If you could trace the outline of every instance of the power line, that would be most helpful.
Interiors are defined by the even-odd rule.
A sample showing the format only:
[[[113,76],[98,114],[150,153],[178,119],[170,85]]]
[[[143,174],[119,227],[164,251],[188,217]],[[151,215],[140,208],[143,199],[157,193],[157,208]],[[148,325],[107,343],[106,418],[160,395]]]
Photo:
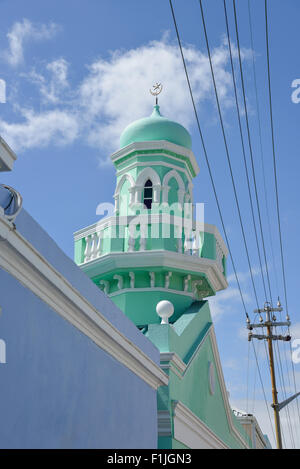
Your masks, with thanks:
[[[202,0],[199,0],[201,15],[205,38],[206,45],[209,61],[213,84],[217,105],[218,113],[220,121],[226,154],[228,166],[229,166],[230,173],[238,214],[240,224],[247,258],[253,289],[257,305],[257,309],[259,307],[257,293],[254,281],[248,248],[241,214],[234,177],[232,167],[228,144],[225,132],[222,114],[219,99],[211,56],[206,27],[203,9]]]
[[[269,44],[268,21],[268,15],[267,0],[265,0],[265,27],[266,43],[267,61],[268,83],[269,99],[270,121],[271,130],[272,146],[273,161],[274,177],[275,184],[276,206],[277,218],[279,234],[280,246],[281,260],[283,280],[285,300],[287,314],[289,314],[288,305],[287,292],[285,270],[285,265],[284,261],[283,248],[280,217],[278,188],[277,175],[276,155],[275,150],[274,128],[273,121],[272,96],[271,87],[270,59],[269,56]],[[291,359],[295,393],[297,393],[297,389],[295,375],[295,371],[293,362]],[[299,420],[300,422],[300,414],[298,400],[296,400]],[[291,342],[290,345],[290,352],[292,356]]]
[[[248,10],[249,24],[250,36],[252,55],[252,63],[253,75],[255,94],[255,101],[257,116],[258,129],[259,133],[260,155],[261,163],[262,167],[263,181],[263,189],[265,201],[267,218],[271,252],[274,271],[276,286],[277,291],[279,291],[277,274],[275,259],[273,244],[271,226],[269,209],[268,198],[266,188],[267,187],[266,180],[265,168],[264,159],[264,155],[262,141],[262,137],[261,118],[259,102],[258,97],[258,93],[257,80],[256,69],[254,55],[254,42],[253,37],[252,18],[251,13],[250,0],[248,0]]]
[[[243,295],[241,290],[240,283],[238,278],[236,269],[231,250],[225,226],[219,201],[217,194],[215,185],[209,161],[205,144],[200,124],[196,107],[192,90],[189,77],[183,52],[177,24],[173,7],[172,0],[169,0],[172,15],[175,29],[179,46],[181,56],[187,81],[188,86],[193,107],[203,150],[210,178],[212,184],[213,190],[217,205],[218,211],[220,218],[224,234],[233,268],[241,299],[246,317],[248,319],[248,315]]]
[[[178,29],[175,15],[173,7],[172,0],[169,0],[169,2],[173,20],[177,38],[186,78],[192,103],[199,133],[209,174],[213,189],[214,194],[216,201],[218,210],[222,225],[232,264],[240,295],[242,303],[244,308],[245,314],[247,319],[249,319],[240,285],[237,274],[231,251],[225,227],[221,210],[211,169],[201,128],[196,107],[188,73],[184,56],[180,37]],[[254,345],[254,343],[252,342],[255,358],[260,380],[266,406],[274,439],[275,437],[272,423],[266,397],[264,386],[262,379]]]
[[[260,208],[257,187],[253,155],[252,145],[251,140],[249,123],[247,106],[244,80],[240,49],[240,45],[238,27],[236,7],[235,0],[233,0],[233,5],[235,26],[237,42],[238,50],[239,64],[241,79],[243,98],[245,112],[246,124],[250,154],[253,178],[258,215],[263,249],[264,256],[265,262],[267,279],[270,299],[272,305],[272,296],[270,280],[266,250],[263,231],[262,224]],[[278,351],[280,366],[282,371],[282,367],[280,351]],[[286,410],[287,416],[288,414],[289,425],[291,428],[291,424],[289,414],[289,410]],[[285,392],[285,388],[283,383],[284,394]]]
[[[236,8],[235,0],[233,0],[234,17],[237,42],[238,52],[239,66],[241,78],[242,90],[245,113],[246,124],[248,140],[250,155],[252,172],[254,185],[256,202],[257,207],[260,230],[262,242],[264,258],[269,292],[271,304],[272,302],[272,298],[270,281],[268,269],[268,265],[265,246],[263,230],[262,225],[261,215],[259,203],[258,193],[256,180],[254,163],[250,131],[246,98],[245,88],[244,81],[243,70],[241,58],[240,45],[238,27]]]
[[[282,363],[280,355],[280,351],[279,347],[278,342],[274,342],[276,344],[274,348],[275,354],[275,358],[277,353],[277,368],[280,381],[281,385],[281,389],[283,396],[284,400],[285,399],[287,398],[287,394],[285,388],[283,370]],[[295,448],[295,443],[293,431],[290,414],[289,407],[290,406],[287,406],[284,408],[288,423],[288,425],[291,441],[293,448]],[[277,347],[277,351],[276,350]]]
[[[273,270],[275,278],[276,286],[277,291],[279,291],[279,287],[274,252],[272,236],[271,227],[269,208],[268,199],[266,188],[267,187],[266,180],[264,160],[264,155],[262,142],[262,138],[261,119],[259,102],[258,97],[258,89],[257,82],[256,69],[254,57],[254,41],[253,36],[252,17],[251,13],[250,0],[248,0],[248,14],[250,35],[252,55],[252,63],[253,75],[255,94],[255,101],[257,116],[258,130],[259,136],[260,156],[262,168],[264,196],[267,219],[267,223],[270,242],[271,253],[273,265]],[[288,383],[289,388],[291,388],[288,366],[287,362],[286,349],[284,348],[285,365],[287,373]],[[278,346],[278,354],[281,362],[281,354]],[[298,438],[298,433],[297,426],[295,426],[296,433]],[[289,413],[289,407],[285,410]],[[284,329],[281,326],[282,334]]]
[[[257,305],[257,308],[259,308],[257,295],[253,277],[246,239],[238,200],[234,178],[232,168],[228,146],[223,121],[221,109],[218,94],[214,72],[211,57],[207,32],[204,15],[203,9],[202,0],[199,0],[200,7],[203,26],[206,44],[214,88],[217,104],[218,111],[225,147],[228,165],[229,165],[230,172],[234,193],[236,203],[243,236],[248,263],[251,275],[252,282]],[[294,443],[290,419],[289,412],[286,408],[286,412],[288,416],[289,427],[291,434],[291,439]],[[225,11],[226,13],[226,6],[224,1]],[[282,369],[282,365],[280,360],[281,371]],[[250,195],[251,193],[250,189],[249,191]],[[257,246],[259,250],[259,246],[257,245]],[[228,20],[227,25],[228,27]],[[231,59],[232,61],[232,54]],[[229,37],[229,31],[228,34]]]
[[[273,436],[273,437],[275,441],[275,437],[272,421],[270,414],[269,407],[267,401],[263,383],[260,369],[256,352],[254,344],[254,343],[252,340],[253,349],[256,363],[258,371],[259,377],[261,384],[263,392],[264,399],[267,410],[268,415],[270,423]]]
[[[233,63],[232,50],[230,38],[229,27],[226,5],[226,0],[223,0],[224,6],[224,10],[226,26],[227,36],[230,58],[231,68],[234,90],[236,107],[237,111],[238,121],[242,147],[244,165],[245,169],[248,191],[251,209],[252,218],[255,235],[256,243],[258,254],[261,274],[264,291],[265,295],[265,299],[267,300],[266,286],[264,277],[260,251],[257,231],[252,198],[250,186],[250,182],[246,158],[244,141],[241,122],[240,112],[238,100],[236,83],[234,67]]]
[[[251,209],[253,224],[255,232],[256,242],[259,258],[261,273],[265,295],[266,300],[267,298],[266,290],[262,266],[259,246],[256,225],[254,214],[253,206],[248,174],[246,158],[245,153],[245,148],[242,130],[241,122],[240,113],[237,94],[236,82],[233,61],[232,54],[232,50],[230,38],[228,17],[227,12],[226,4],[226,0],[223,0],[225,17],[227,36],[228,43],[230,56],[231,69],[233,81],[235,97],[235,101],[236,105],[238,118],[239,128],[242,146],[244,163],[245,168],[248,187],[248,192],[250,201]],[[293,435],[291,429],[291,422],[289,413],[289,409],[285,409],[285,411],[288,415],[288,420],[289,428],[291,435],[291,439],[293,442]],[[278,353],[280,361],[280,367],[282,372],[282,366],[280,352],[278,348]],[[268,360],[266,345],[264,342],[266,356]],[[247,395],[247,403],[248,401],[248,393]],[[262,150],[262,143],[261,145],[261,152]],[[247,388],[247,394],[248,392],[248,386]],[[283,380],[283,373],[282,378]],[[256,85],[256,79],[255,82]]]

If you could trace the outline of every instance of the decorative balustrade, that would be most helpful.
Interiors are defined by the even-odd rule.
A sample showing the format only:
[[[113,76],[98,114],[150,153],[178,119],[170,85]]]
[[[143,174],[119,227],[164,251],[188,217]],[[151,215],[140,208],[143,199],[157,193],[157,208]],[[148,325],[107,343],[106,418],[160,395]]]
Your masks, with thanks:
[[[122,234],[123,243],[116,235],[113,236],[109,235],[103,230],[111,225],[104,226],[101,230],[95,226],[95,232],[92,232],[92,227],[87,228],[81,235],[83,253],[81,262],[86,263],[96,259],[106,254],[113,252],[142,252],[151,249],[151,242],[148,242],[148,238],[140,234],[138,238],[129,236],[126,243],[126,237],[123,233],[128,233],[128,220],[126,226],[124,222]],[[198,257],[207,257],[203,254],[203,244],[204,240],[203,235],[203,227],[200,229],[194,229],[187,231],[179,231],[179,233],[184,233],[184,241],[179,235],[177,231],[175,237],[173,246],[165,247],[163,238],[160,240],[162,241],[160,249],[172,249],[180,254]],[[224,274],[224,265],[223,261],[225,254],[222,245],[215,235],[215,259],[218,267]],[[211,259],[214,257],[207,256]]]
[[[86,236],[85,239],[85,244],[86,242],[84,253],[84,262],[87,262],[94,259],[98,258],[101,254],[101,234],[98,232],[96,232],[91,235]]]

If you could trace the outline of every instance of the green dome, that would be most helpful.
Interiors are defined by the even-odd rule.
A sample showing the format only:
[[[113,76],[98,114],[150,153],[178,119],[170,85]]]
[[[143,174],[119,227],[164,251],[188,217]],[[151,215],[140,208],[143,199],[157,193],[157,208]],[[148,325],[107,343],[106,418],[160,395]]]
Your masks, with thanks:
[[[127,126],[121,135],[120,140],[120,149],[134,142],[164,140],[191,149],[192,145],[191,137],[187,130],[183,126],[178,123],[161,116],[158,105],[155,105],[152,115],[149,117],[140,119]]]

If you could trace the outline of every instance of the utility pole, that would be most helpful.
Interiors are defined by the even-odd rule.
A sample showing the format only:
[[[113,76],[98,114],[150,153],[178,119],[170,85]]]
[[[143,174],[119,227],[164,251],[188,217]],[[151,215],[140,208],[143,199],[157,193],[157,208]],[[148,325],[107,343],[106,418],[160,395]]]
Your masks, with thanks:
[[[284,335],[273,335],[273,327],[282,326],[290,326],[290,321],[287,314],[286,322],[277,322],[276,318],[274,314],[271,317],[271,313],[282,312],[282,307],[278,298],[277,308],[273,308],[269,302],[266,302],[263,309],[254,310],[254,313],[260,314],[260,323],[250,323],[249,317],[247,320],[247,328],[251,331],[256,328],[266,328],[267,333],[266,335],[249,332],[248,339],[250,342],[252,339],[265,340],[268,342],[268,347],[270,371],[272,388],[272,398],[273,400],[272,407],[274,411],[275,428],[276,434],[277,449],[282,449],[282,442],[280,421],[280,417],[279,413],[281,409],[298,396],[300,395],[300,393],[297,393],[281,403],[278,402],[274,361],[273,348],[273,340],[291,341],[291,335],[282,336]],[[266,314],[266,320],[264,321],[261,314]]]

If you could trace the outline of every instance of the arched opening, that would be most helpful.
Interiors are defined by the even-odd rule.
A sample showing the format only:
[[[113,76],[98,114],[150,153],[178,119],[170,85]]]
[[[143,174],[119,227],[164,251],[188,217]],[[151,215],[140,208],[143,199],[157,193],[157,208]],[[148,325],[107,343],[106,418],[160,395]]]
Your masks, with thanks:
[[[153,195],[153,187],[152,182],[149,178],[145,183],[144,187],[143,202],[147,209],[151,209],[152,205]]]

